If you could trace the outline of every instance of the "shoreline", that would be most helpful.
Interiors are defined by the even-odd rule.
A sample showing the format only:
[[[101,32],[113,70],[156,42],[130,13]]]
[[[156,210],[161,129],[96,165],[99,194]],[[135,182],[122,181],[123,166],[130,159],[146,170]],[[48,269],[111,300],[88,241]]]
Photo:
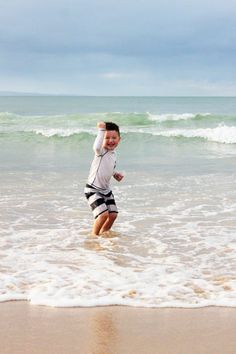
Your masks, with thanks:
[[[236,339],[235,335],[236,323],[236,308],[226,307],[178,308],[142,308],[123,306],[56,308],[44,306],[32,305],[28,302],[20,300],[0,303],[0,346],[2,354],[79,354],[180,354],[214,354],[219,353],[234,354],[236,349]]]

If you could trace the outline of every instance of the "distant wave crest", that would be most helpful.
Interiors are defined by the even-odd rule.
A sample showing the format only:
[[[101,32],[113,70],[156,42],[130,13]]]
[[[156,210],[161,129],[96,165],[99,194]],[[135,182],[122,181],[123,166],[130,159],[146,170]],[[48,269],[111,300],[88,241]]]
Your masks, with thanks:
[[[209,113],[194,114],[192,113],[174,114],[152,114],[148,112],[147,111],[148,118],[149,120],[154,121],[161,122],[172,121],[185,120],[189,120],[206,117],[212,115]]]

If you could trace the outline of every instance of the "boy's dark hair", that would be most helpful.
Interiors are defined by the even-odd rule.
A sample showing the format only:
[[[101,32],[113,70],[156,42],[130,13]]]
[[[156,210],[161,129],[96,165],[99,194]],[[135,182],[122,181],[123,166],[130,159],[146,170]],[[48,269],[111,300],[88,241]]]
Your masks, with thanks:
[[[120,132],[119,127],[118,125],[112,122],[105,122],[106,126],[106,130],[111,131],[113,130],[117,132],[120,137]]]

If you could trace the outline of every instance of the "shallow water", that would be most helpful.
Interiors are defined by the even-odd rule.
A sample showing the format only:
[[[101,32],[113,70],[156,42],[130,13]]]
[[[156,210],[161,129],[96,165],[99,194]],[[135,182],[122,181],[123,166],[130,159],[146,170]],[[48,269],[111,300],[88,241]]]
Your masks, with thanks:
[[[229,176],[215,175],[213,180],[211,175],[171,178],[140,175],[140,182],[134,185],[132,172],[122,186],[115,186],[114,191],[120,211],[115,237],[105,238],[91,238],[89,234],[92,218],[81,192],[84,183],[78,182],[78,174],[49,173],[41,175],[37,173],[22,173],[17,177],[19,184],[15,184],[16,174],[1,176],[5,181],[4,199],[1,200],[1,265],[2,274],[0,299],[29,299],[32,303],[56,306],[86,306],[104,304],[120,304],[136,306],[185,306],[222,305],[235,306],[235,288],[236,284],[235,267],[235,230],[236,194],[231,192],[236,180],[236,175]]]
[[[113,189],[120,213],[114,228],[115,233],[107,237],[91,238],[90,232],[93,219],[83,194],[83,190],[92,156],[91,148],[96,132],[95,126],[99,115],[87,113],[82,117],[80,113],[73,117],[69,115],[49,116],[46,111],[43,117],[2,113],[0,140],[1,189],[0,208],[0,301],[26,299],[32,303],[53,306],[89,306],[117,304],[150,307],[195,307],[212,305],[225,306],[236,306],[236,259],[235,255],[236,219],[235,165],[236,159],[236,145],[233,141],[235,122],[233,112],[224,119],[219,115],[187,113],[184,109],[180,114],[180,105],[177,99],[178,113],[163,116],[164,112],[139,114],[108,113],[104,116],[121,123],[122,141],[118,149],[118,167],[125,172],[125,179],[121,183],[113,182]],[[199,129],[219,129],[226,126],[230,128],[228,135],[216,135],[214,141],[206,137],[158,135],[157,131],[174,131],[178,129],[195,132]],[[105,100],[99,105],[107,106]]]

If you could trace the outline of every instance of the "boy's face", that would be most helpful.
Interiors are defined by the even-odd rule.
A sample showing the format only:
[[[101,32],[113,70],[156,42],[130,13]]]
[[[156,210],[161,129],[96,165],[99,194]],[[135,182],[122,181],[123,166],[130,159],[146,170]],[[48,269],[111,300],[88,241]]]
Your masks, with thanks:
[[[117,131],[113,130],[109,131],[107,129],[104,136],[103,147],[108,150],[114,150],[118,145],[120,141],[120,137]]]

